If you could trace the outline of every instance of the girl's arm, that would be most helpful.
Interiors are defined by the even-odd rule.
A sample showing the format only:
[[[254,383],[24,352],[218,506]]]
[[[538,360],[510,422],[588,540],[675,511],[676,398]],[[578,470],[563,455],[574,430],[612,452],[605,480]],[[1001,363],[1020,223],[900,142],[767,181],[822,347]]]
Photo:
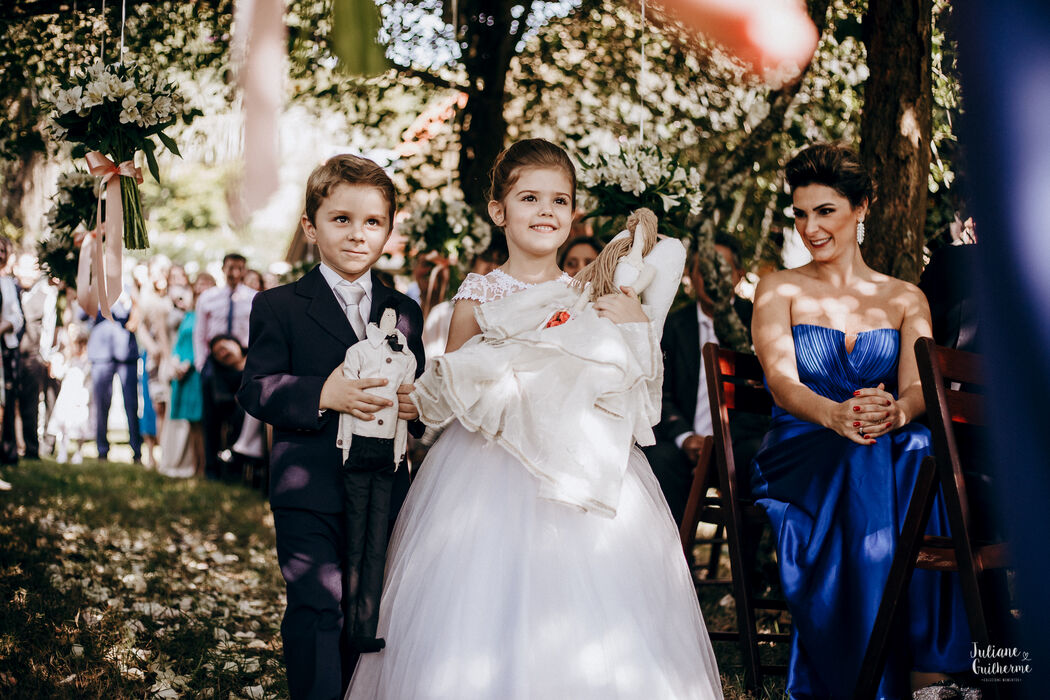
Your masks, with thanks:
[[[854,398],[842,403],[837,403],[816,393],[799,380],[791,324],[791,299],[800,292],[797,283],[793,282],[790,275],[782,272],[768,275],[762,278],[756,290],[752,330],[755,349],[764,371],[769,388],[777,405],[796,417],[828,428],[859,444],[869,444],[869,439],[861,438],[854,423],[876,419],[875,414],[868,415],[853,410],[854,404],[861,404]]]
[[[457,350],[468,340],[481,332],[480,328],[474,316],[474,309],[481,303],[472,299],[460,299],[456,301],[451,319],[445,351],[447,353]]]

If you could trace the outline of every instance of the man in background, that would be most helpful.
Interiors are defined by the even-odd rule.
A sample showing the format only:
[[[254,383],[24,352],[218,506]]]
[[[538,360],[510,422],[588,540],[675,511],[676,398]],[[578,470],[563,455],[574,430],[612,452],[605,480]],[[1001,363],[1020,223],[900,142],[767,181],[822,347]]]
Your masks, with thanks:
[[[220,460],[220,454],[230,449],[236,439],[239,427],[237,419],[238,409],[234,392],[217,375],[222,372],[212,353],[211,341],[218,336],[231,336],[247,348],[249,337],[249,319],[254,291],[242,283],[246,267],[246,257],[237,253],[229,253],[223,259],[222,272],[225,284],[207,290],[199,296],[196,306],[196,320],[193,337],[195,365],[201,374],[203,398],[202,407],[202,419],[204,431],[205,473],[208,478],[216,479],[235,476],[225,466],[228,460]]]

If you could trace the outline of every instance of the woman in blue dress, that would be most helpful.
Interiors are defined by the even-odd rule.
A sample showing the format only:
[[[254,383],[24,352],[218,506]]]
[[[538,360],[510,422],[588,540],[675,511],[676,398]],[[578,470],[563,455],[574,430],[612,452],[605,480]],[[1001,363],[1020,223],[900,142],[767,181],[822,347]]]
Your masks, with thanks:
[[[873,270],[863,261],[859,244],[868,207],[874,200],[874,184],[853,150],[840,145],[818,144],[801,151],[786,167],[797,231],[814,259],[802,267],[766,275],[758,286],[753,321],[754,344],[776,404],[770,430],[752,464],[752,490],[773,525],[783,587],[794,622],[787,691],[793,699],[851,697],[921,461],[931,451],[929,430],[913,422],[925,410],[913,347],[917,337],[931,335],[930,311],[918,287]],[[894,641],[878,697],[907,698],[916,687],[920,698],[959,697],[956,689],[932,685],[968,668],[970,637],[956,575],[916,570],[905,607],[908,621]],[[938,498],[928,533],[948,534],[946,513]]]

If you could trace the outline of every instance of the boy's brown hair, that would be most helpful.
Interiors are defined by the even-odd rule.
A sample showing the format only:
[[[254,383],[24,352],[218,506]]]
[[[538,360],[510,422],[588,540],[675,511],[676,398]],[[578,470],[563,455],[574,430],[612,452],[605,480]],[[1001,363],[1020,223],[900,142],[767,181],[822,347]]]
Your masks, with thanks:
[[[333,188],[340,184],[368,186],[379,190],[388,203],[389,225],[392,229],[396,207],[396,191],[393,181],[379,165],[368,159],[348,154],[342,154],[330,158],[322,164],[315,168],[308,178],[305,199],[305,213],[310,222],[316,224],[315,215],[324,199],[329,196]]]

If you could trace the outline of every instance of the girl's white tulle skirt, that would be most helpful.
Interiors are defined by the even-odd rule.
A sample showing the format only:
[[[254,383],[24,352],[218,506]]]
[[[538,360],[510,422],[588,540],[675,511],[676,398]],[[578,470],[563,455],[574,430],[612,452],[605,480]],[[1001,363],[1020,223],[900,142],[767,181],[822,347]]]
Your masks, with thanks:
[[[391,542],[378,631],[388,646],[380,653],[362,655],[346,698],[398,700],[615,700],[704,700],[723,697],[716,663],[674,524],[657,482],[640,450],[632,450],[616,518],[608,519],[537,498],[539,482],[505,450],[454,422],[431,449],[407,497]]]

